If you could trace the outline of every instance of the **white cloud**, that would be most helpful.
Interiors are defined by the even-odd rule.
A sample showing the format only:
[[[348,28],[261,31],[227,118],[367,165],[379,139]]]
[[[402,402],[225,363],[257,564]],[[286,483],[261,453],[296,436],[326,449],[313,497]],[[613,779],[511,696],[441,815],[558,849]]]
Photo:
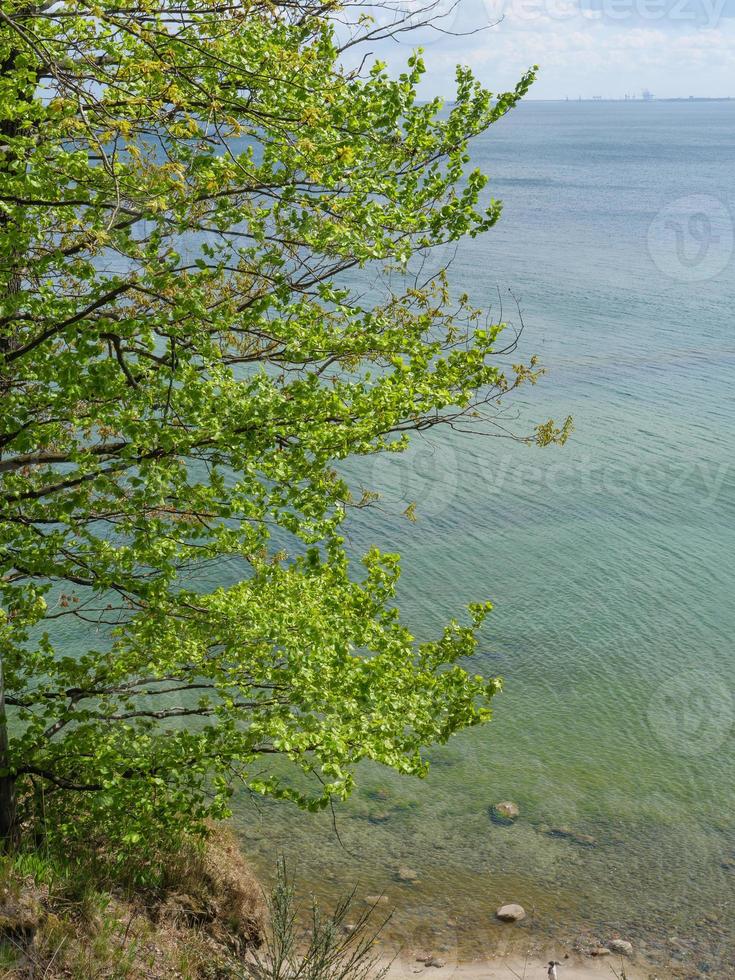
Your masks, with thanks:
[[[649,88],[662,97],[735,95],[735,19],[725,16],[724,0],[464,0],[441,22],[446,30],[464,32],[494,23],[489,29],[459,37],[444,35],[423,29],[414,41],[422,44],[429,70],[424,93],[449,93],[456,63],[468,64],[493,91],[509,88],[526,68],[537,62],[542,70],[532,97],[561,98],[567,95],[620,97]],[[405,61],[410,44],[388,45],[378,53],[396,68]]]

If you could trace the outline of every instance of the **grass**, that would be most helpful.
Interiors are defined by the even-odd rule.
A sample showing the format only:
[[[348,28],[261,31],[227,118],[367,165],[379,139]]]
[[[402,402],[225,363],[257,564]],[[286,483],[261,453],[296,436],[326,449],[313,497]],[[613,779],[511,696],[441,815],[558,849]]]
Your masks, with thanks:
[[[124,868],[116,878],[103,854],[63,858],[36,851],[0,857],[0,980],[269,980],[383,980],[388,969],[375,944],[390,915],[374,924],[375,907],[353,911],[353,892],[327,913],[314,900],[302,910],[283,862],[278,865],[277,882],[267,897],[243,860],[237,839],[227,830],[213,830],[205,842],[194,840],[158,857],[155,872],[144,887],[134,869]]]
[[[144,887],[134,885],[135,878],[126,867],[117,878],[110,873],[110,864],[94,855],[85,860],[65,859],[36,851],[0,857],[0,980],[151,980],[175,978],[182,980],[218,980],[242,975],[242,956],[248,947],[261,940],[264,912],[261,889],[244,862],[235,837],[219,828],[204,842],[191,840],[171,853],[161,854],[157,875]]]

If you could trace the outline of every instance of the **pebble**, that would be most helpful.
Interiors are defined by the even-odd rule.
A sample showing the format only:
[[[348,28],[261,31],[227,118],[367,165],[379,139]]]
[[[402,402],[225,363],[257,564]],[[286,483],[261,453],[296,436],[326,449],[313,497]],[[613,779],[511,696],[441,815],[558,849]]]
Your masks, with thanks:
[[[580,845],[585,846],[596,846],[597,840],[590,835],[575,832],[573,829],[563,826],[551,827],[543,831],[550,836],[563,838]]]
[[[413,870],[407,867],[403,866],[398,868],[396,875],[398,880],[404,883],[414,883],[418,881],[418,874]]]
[[[432,954],[423,953],[415,957],[416,961],[422,963],[427,967],[443,968],[446,964],[445,961],[436,957]]]
[[[512,824],[518,818],[520,811],[517,804],[511,801],[503,801],[493,805],[491,809],[491,817],[495,822],[503,824]]]
[[[633,952],[633,947],[630,942],[620,939],[614,939],[609,942],[608,946],[611,952],[616,953],[620,955],[631,956]]]
[[[496,917],[500,920],[506,922],[514,922],[522,920],[526,917],[526,913],[524,909],[521,905],[515,903],[512,903],[501,906],[496,912]]]

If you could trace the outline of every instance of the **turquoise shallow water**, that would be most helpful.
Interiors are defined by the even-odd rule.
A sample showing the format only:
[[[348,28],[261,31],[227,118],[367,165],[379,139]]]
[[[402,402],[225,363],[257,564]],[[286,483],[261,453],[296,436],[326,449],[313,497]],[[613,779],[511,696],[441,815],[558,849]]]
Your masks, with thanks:
[[[386,890],[398,908],[392,929],[406,941],[434,931],[444,946],[468,956],[505,940],[491,915],[501,901],[518,900],[531,911],[521,933],[562,938],[620,933],[687,976],[734,976],[732,910],[735,887],[733,637],[735,560],[733,438],[734,303],[735,103],[527,103],[475,144],[474,158],[492,175],[491,192],[506,202],[502,222],[483,239],[461,244],[451,268],[452,284],[486,305],[513,291],[524,313],[523,353],[537,352],[550,372],[540,385],[515,402],[522,424],[573,414],[577,431],[565,448],[540,451],[497,439],[433,433],[404,456],[369,461],[351,472],[354,482],[384,491],[380,507],[351,521],[349,538],[356,555],[372,543],[403,553],[402,610],[417,636],[428,636],[469,600],[491,597],[496,607],[483,636],[480,665],[506,679],[492,723],[433,751],[430,778],[414,783],[366,766],[361,791],[337,812],[338,841],[330,815],[304,816],[282,805],[238,801],[236,820],[249,853],[265,870],[281,848],[303,882],[330,896],[359,879],[361,893]],[[510,829],[492,824],[486,808],[502,798],[518,802],[522,818]],[[394,879],[399,865],[416,870],[419,884],[399,885]],[[595,839],[593,844],[547,833],[558,826]],[[400,514],[415,499],[420,521],[409,524]]]

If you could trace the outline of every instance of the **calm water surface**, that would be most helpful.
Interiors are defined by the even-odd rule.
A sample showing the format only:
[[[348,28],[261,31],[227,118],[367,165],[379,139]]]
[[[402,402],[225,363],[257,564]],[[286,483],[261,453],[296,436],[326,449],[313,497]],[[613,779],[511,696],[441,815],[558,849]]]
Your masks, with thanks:
[[[734,418],[733,390],[735,285],[731,214],[735,214],[735,103],[526,104],[475,143],[474,158],[492,177],[490,192],[506,202],[501,224],[481,240],[461,244],[451,269],[452,282],[479,303],[513,309],[512,291],[524,313],[523,353],[538,353],[549,372],[542,384],[516,401],[518,427],[572,413],[577,431],[564,449],[536,450],[501,440],[432,433],[401,458],[375,459],[353,471],[354,482],[384,491],[381,507],[351,522],[350,539],[356,555],[372,543],[403,553],[402,610],[418,637],[428,637],[470,600],[492,598],[496,605],[481,644],[481,667],[506,679],[492,725],[462,735],[432,754],[432,774],[421,783],[365,766],[360,792],[336,812],[341,845],[328,814],[307,817],[284,805],[239,802],[236,820],[248,852],[266,869],[281,848],[302,882],[329,896],[359,879],[361,894],[385,890],[397,907],[394,930],[411,941],[423,936],[470,956],[507,936],[491,917],[501,901],[520,901],[529,911],[524,934],[558,937],[623,935],[690,976],[735,977],[731,918],[735,882],[733,640],[735,635]],[[518,802],[522,818],[510,829],[491,823],[487,806],[504,798]],[[420,883],[402,886],[393,877],[400,865],[416,870]],[[548,833],[557,826],[595,839],[593,844]],[[400,512],[417,500],[419,521],[410,525]]]

